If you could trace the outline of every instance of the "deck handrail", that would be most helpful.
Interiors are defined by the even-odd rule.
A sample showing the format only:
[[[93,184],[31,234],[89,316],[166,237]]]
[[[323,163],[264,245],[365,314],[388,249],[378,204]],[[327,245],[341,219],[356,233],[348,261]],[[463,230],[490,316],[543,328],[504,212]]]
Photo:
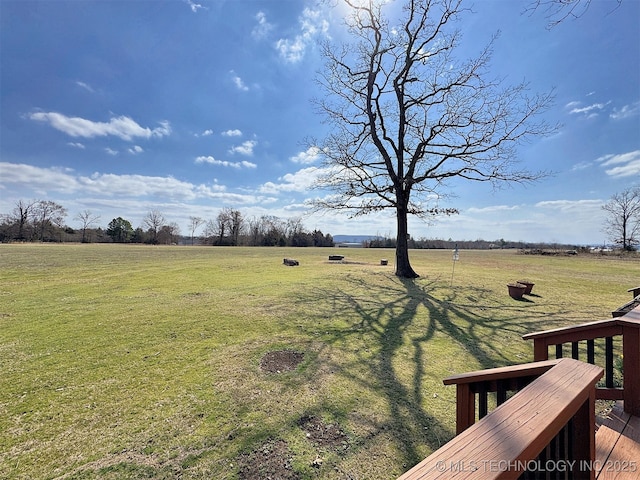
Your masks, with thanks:
[[[555,357],[560,358],[564,355],[562,344],[571,343],[571,354],[573,359],[579,359],[579,342],[587,341],[587,363],[595,363],[594,344],[595,339],[605,339],[605,386],[596,388],[596,399],[623,400],[625,412],[640,417],[640,306],[619,317],[527,334],[522,337],[526,340],[534,340],[534,361],[545,361],[549,359],[549,346],[555,346]],[[613,355],[613,338],[617,336],[622,336],[622,368],[623,384],[622,388],[615,387],[613,381],[614,360]]]
[[[572,469],[573,478],[594,479],[594,472],[590,466],[595,454],[595,384],[603,376],[603,368],[572,359],[564,358],[557,361],[508,367],[458,376],[457,380],[466,380],[456,385],[469,384],[483,375],[487,378],[510,378],[510,370],[518,374],[541,373],[539,377],[400,477],[399,480],[477,479],[515,479],[528,472],[536,473],[536,468],[563,467]],[[546,455],[544,464],[540,464],[541,453]],[[555,441],[563,444],[553,446]]]
[[[474,423],[488,414],[488,397],[490,393],[496,393],[496,404],[500,405],[506,401],[508,392],[514,392],[520,390],[557,364],[559,360],[546,361],[508,366],[463,373],[448,377],[443,380],[444,385],[456,385],[456,435],[461,433]]]

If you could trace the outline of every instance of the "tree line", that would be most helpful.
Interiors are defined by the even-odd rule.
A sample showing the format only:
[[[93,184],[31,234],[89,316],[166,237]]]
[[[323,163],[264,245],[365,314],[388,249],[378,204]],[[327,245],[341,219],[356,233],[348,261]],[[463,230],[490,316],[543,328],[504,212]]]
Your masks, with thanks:
[[[0,214],[0,242],[98,242],[127,243],[247,246],[312,246],[321,247],[334,246],[333,236],[316,229],[308,232],[300,217],[285,219],[270,215],[247,217],[239,210],[232,208],[223,208],[212,220],[190,215],[187,235],[183,235],[178,224],[174,222],[168,222],[159,210],[151,210],[145,215],[140,226],[134,229],[130,221],[121,217],[113,218],[104,229],[98,225],[102,218],[87,209],[72,217],[80,227],[74,229],[66,224],[67,209],[55,202],[48,200],[18,200],[10,214]],[[640,242],[640,187],[631,187],[614,195],[602,207],[606,214],[603,230],[613,244],[627,251],[635,251]],[[489,242],[483,240],[467,241],[418,238],[407,236],[406,242],[409,249],[435,249],[459,247],[465,249],[508,248],[543,248],[544,244],[532,244],[528,242],[509,242],[502,239]],[[376,237],[362,243],[364,247],[376,248],[397,248],[397,238]]]
[[[299,217],[284,219],[270,215],[248,217],[235,208],[223,208],[215,218],[207,219],[195,216],[189,216],[188,234],[184,236],[177,222],[169,222],[159,210],[151,210],[143,217],[141,225],[135,228],[130,221],[122,217],[113,218],[104,229],[100,224],[101,217],[87,209],[72,217],[79,227],[73,228],[66,224],[68,210],[56,202],[46,200],[18,200],[10,214],[0,214],[0,242],[7,242],[93,242],[126,243],[249,246],[334,246],[333,237],[318,230],[308,231]]]

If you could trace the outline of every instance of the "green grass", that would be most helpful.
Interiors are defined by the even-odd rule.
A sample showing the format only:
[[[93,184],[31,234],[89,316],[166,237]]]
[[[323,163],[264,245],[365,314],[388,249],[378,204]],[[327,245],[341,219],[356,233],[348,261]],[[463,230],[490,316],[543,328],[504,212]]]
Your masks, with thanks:
[[[291,463],[302,478],[394,478],[454,436],[455,422],[455,390],[442,384],[443,378],[454,373],[531,361],[533,345],[520,339],[527,332],[609,317],[611,310],[631,299],[625,290],[638,284],[640,268],[637,258],[591,256],[551,257],[520,255],[513,251],[462,251],[452,279],[451,251],[411,251],[412,264],[422,277],[412,282],[394,277],[392,266],[380,266],[380,258],[394,259],[393,251],[368,249],[317,249],[162,247],[111,245],[0,245],[0,477],[12,479],[180,478],[238,479],[239,460],[269,440],[285,439],[291,452]],[[316,446],[307,440],[298,422],[306,414],[340,426],[349,438],[344,452]],[[305,353],[305,360],[295,371],[278,374],[262,373],[258,362],[267,351],[290,348]],[[535,281],[534,296],[517,302],[507,295],[506,283],[523,278]],[[331,253],[344,254],[348,263],[334,265],[326,260]],[[299,267],[282,266],[283,256],[299,259]],[[315,458],[323,459],[321,466],[311,466]]]

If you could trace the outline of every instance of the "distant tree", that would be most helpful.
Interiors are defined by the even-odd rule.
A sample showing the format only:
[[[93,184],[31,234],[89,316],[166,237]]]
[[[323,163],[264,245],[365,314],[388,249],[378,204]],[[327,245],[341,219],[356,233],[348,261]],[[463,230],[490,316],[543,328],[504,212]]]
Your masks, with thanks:
[[[255,217],[248,221],[248,241],[250,245],[257,246],[285,246],[287,243],[286,233],[287,227],[286,222],[275,216],[271,215],[263,215],[257,218]]]
[[[640,186],[627,189],[620,193],[614,194],[609,201],[602,208],[608,213],[604,230],[608,235],[609,239],[615,244],[628,251],[635,250],[634,246],[640,243]]]
[[[75,219],[81,222],[82,226],[81,228],[82,232],[82,243],[88,242],[87,235],[87,230],[93,225],[97,223],[100,219],[100,215],[95,215],[89,210],[85,210],[76,215]]]
[[[163,215],[157,210],[152,210],[146,214],[146,215],[143,219],[143,225],[147,227],[149,235],[149,243],[156,244],[158,243],[158,233],[160,229],[165,223],[165,219]]]
[[[286,236],[288,240],[289,245],[294,246],[307,246],[311,245],[313,240],[310,235],[305,232],[303,223],[301,217],[294,217],[287,220],[286,229]]]
[[[53,201],[40,200],[32,208],[32,215],[34,223],[37,228],[40,240],[43,241],[47,238],[53,238],[53,229],[56,227],[61,228],[67,213],[65,208]],[[47,233],[49,233],[49,237],[47,237]]]
[[[165,244],[177,244],[180,233],[180,229],[177,223],[171,222],[170,224],[161,226],[158,233],[157,239],[158,243]]]
[[[334,246],[333,237],[329,234],[324,235],[321,230],[314,230],[311,234],[313,246],[318,247],[330,247]]]
[[[227,208],[221,210],[216,218],[216,230],[218,238],[217,243],[219,245],[223,245],[224,243],[225,236],[230,229],[231,219],[229,211]]]
[[[261,223],[259,218],[253,217],[247,221],[248,226],[247,228],[248,232],[248,244],[252,246],[256,246],[260,244],[261,228]]]
[[[235,246],[239,245],[239,238],[242,232],[244,225],[244,219],[240,211],[235,209],[229,209],[228,213],[230,232],[231,244]]]
[[[204,237],[204,243],[208,245],[215,245],[215,239],[217,232],[217,224],[215,220],[210,219],[206,221],[205,226],[203,233]]]
[[[133,243],[144,243],[146,242],[148,237],[144,231],[141,227],[137,227],[132,233],[130,237],[130,241]]]
[[[244,228],[244,219],[241,212],[235,209],[226,207],[220,211],[215,220],[208,221],[205,228],[205,234],[211,244],[218,245],[238,245],[240,236]]]
[[[189,216],[189,227],[191,239],[191,244],[194,245],[194,236],[195,232],[198,228],[199,227],[205,223],[205,220],[200,217]]]
[[[528,96],[528,84],[504,85],[501,79],[489,78],[492,41],[476,57],[462,61],[454,56],[462,33],[453,26],[464,11],[461,0],[406,0],[397,25],[387,14],[387,9],[396,4],[383,0],[342,0],[351,10],[346,22],[354,42],[342,44],[340,49],[327,44],[322,51],[326,67],[319,72],[318,81],[325,94],[316,103],[332,129],[323,141],[309,140],[309,146],[315,146],[323,157],[327,174],[319,179],[318,187],[331,189],[334,194],[314,202],[318,209],[345,211],[356,217],[390,208],[395,213],[397,234],[396,257],[396,276],[411,278],[418,276],[410,264],[408,250],[408,215],[425,218],[456,213],[455,209],[438,207],[437,201],[447,195],[443,189],[449,181],[457,179],[497,184],[505,182],[528,182],[540,178],[544,173],[516,169],[516,147],[523,141],[555,130],[536,118],[548,108],[552,100],[551,94]]]
[[[179,225],[175,222],[170,222],[166,227],[170,235],[171,244],[177,244],[180,236],[181,235],[181,231]]]
[[[8,223],[14,223],[16,231],[14,237],[16,240],[29,240],[31,236],[30,232],[27,232],[34,207],[37,203],[37,201],[32,201],[30,202],[22,200],[18,200],[16,203],[14,208],[8,219]]]
[[[110,222],[106,231],[107,235],[112,238],[113,242],[119,243],[123,243],[128,242],[133,234],[133,229],[131,223],[121,217],[117,217]]]
[[[287,242],[286,235],[286,223],[276,216],[270,215],[264,215],[260,217],[260,223],[262,228],[261,245],[264,246],[286,246]]]

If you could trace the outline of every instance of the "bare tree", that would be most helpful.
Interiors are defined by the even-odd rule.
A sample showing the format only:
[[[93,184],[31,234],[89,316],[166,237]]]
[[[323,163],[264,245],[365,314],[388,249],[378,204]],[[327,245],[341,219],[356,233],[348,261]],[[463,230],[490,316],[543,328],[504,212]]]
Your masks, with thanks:
[[[634,250],[634,246],[640,243],[640,187],[629,188],[618,194],[614,194],[609,201],[602,207],[608,214],[605,226],[605,231],[611,241],[620,246],[625,250],[630,251]]]
[[[26,229],[29,223],[29,219],[32,217],[33,209],[38,202],[34,201],[29,202],[20,200],[17,201],[12,213],[11,220],[17,224],[17,230],[16,238],[19,240],[26,240]]]
[[[333,190],[334,195],[314,202],[317,208],[349,211],[354,217],[386,209],[394,209],[397,226],[396,275],[409,278],[418,277],[409,262],[407,217],[411,214],[427,219],[437,215],[456,213],[455,209],[440,208],[437,201],[444,197],[448,180],[459,179],[493,183],[534,181],[545,174],[515,168],[516,147],[529,137],[550,133],[554,129],[535,118],[551,105],[551,93],[528,96],[526,83],[506,87],[500,79],[487,78],[493,40],[474,58],[461,62],[454,55],[462,34],[452,26],[464,11],[459,0],[406,0],[400,24],[392,25],[386,14],[387,3],[383,0],[343,0],[352,12],[346,23],[355,42],[337,48],[327,43],[323,49],[325,68],[318,76],[318,82],[327,95],[316,103],[334,130],[322,141],[309,140],[309,146],[316,146],[324,157],[327,174],[320,178],[317,186]]]
[[[235,209],[229,209],[228,215],[230,222],[230,233],[231,241],[232,245],[237,246],[239,242],[239,237],[242,232],[244,225],[244,220],[242,215],[240,211]]]
[[[217,232],[217,225],[215,221],[211,219],[206,221],[204,231],[203,233],[205,240],[204,240],[206,244],[214,245],[215,243],[214,237],[216,236]]]
[[[39,234],[40,240],[44,242],[47,231],[51,233],[52,227],[62,227],[67,213],[66,209],[55,202],[42,200],[33,205],[32,214],[34,223],[37,227]]]
[[[176,222],[172,222],[168,224],[161,226],[158,232],[158,243],[170,245],[177,244],[178,238],[180,234],[180,227]]]
[[[157,210],[151,210],[143,219],[143,225],[147,227],[149,232],[151,233],[151,243],[158,244],[158,234],[159,230],[165,222],[164,216]]]
[[[80,221],[82,225],[82,244],[88,242],[86,233],[88,228],[97,223],[100,219],[100,215],[95,215],[89,210],[85,210],[77,214],[73,219]]]
[[[227,244],[234,245],[238,245],[239,237],[240,234],[244,225],[244,220],[240,211],[227,207],[221,210],[216,218],[215,222],[211,221],[207,224],[207,231],[209,232],[209,236],[218,236],[217,244],[220,245]]]
[[[230,229],[231,218],[228,209],[222,209],[216,218],[217,231],[218,239],[218,245],[223,245],[224,239],[225,236]]]
[[[285,222],[276,216],[268,215],[263,215],[258,218],[254,217],[248,221],[248,240],[250,245],[257,246],[286,246],[286,234],[287,226]]]
[[[189,227],[191,236],[191,240],[192,246],[194,243],[194,234],[196,229],[200,226],[205,223],[205,220],[200,217],[189,216]]]

